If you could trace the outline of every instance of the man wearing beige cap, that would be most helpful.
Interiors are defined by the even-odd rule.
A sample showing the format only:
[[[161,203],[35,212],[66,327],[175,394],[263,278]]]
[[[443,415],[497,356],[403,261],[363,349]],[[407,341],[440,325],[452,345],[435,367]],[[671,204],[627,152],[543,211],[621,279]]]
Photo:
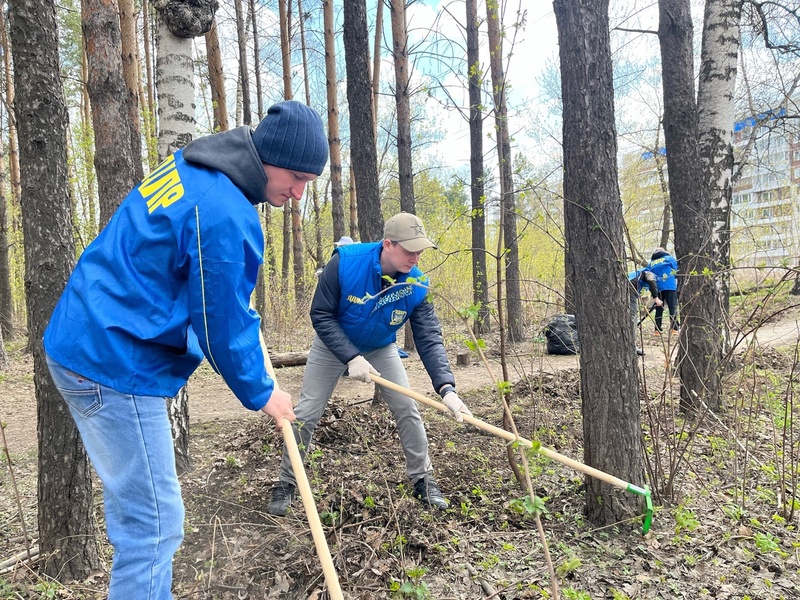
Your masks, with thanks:
[[[310,448],[312,435],[343,372],[348,368],[350,378],[371,384],[370,373],[408,388],[408,379],[395,345],[397,331],[410,319],[416,346],[436,392],[440,394],[455,420],[463,422],[463,414],[472,415],[456,393],[454,379],[444,347],[440,324],[432,303],[426,301],[429,282],[417,265],[424,249],[437,247],[427,237],[422,223],[414,214],[400,213],[386,221],[383,238],[380,242],[339,245],[321,273],[309,313],[316,333],[307,360],[299,402],[295,409],[295,436],[303,454]],[[382,389],[382,395],[394,417],[406,460],[407,475],[413,486],[413,495],[425,505],[443,510],[449,507],[432,475],[432,466],[428,453],[428,440],[416,403],[404,395],[390,389]],[[288,454],[284,448],[279,480],[273,488],[267,511],[275,515],[286,515],[295,494],[296,483]],[[422,285],[403,283],[410,279]]]

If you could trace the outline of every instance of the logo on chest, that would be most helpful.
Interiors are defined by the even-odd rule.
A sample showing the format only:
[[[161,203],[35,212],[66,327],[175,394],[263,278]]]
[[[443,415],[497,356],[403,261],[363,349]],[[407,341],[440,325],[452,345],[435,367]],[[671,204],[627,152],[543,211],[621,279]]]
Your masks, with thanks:
[[[397,326],[403,323],[406,317],[407,313],[406,311],[397,310],[393,310],[391,315],[390,326]]]

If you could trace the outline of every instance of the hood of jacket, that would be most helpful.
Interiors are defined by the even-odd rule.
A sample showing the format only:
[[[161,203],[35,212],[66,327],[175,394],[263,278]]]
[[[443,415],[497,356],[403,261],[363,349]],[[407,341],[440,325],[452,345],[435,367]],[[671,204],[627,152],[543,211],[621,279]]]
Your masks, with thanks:
[[[239,188],[252,205],[267,202],[266,193],[267,177],[252,139],[252,129],[248,126],[240,126],[235,129],[195,139],[183,148],[183,156],[186,161],[222,172]]]

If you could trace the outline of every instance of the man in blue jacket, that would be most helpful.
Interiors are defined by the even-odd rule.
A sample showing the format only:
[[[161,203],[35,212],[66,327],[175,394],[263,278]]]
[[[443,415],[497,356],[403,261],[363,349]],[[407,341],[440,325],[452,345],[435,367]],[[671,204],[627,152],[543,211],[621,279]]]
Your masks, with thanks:
[[[303,454],[309,450],[313,433],[343,372],[348,369],[350,378],[371,384],[370,374],[379,375],[403,387],[408,387],[408,379],[395,345],[397,331],[409,320],[418,352],[436,390],[456,421],[463,421],[463,414],[472,415],[455,391],[455,382],[444,347],[440,324],[432,303],[427,301],[429,281],[416,265],[424,249],[436,247],[427,237],[422,223],[414,214],[400,213],[386,221],[383,240],[376,242],[339,246],[321,273],[310,311],[311,320],[316,333],[307,360],[299,402],[296,407],[295,436]],[[428,453],[428,440],[416,403],[405,395],[389,389],[382,389],[381,393],[394,417],[406,461],[407,475],[413,486],[413,495],[425,505],[444,510],[448,505],[432,475],[433,469]],[[284,448],[278,483],[273,488],[267,511],[275,515],[285,515],[295,495],[296,483],[288,453]]]
[[[669,308],[671,329],[678,332],[679,325],[677,314],[678,307],[677,282],[678,263],[675,257],[666,252],[663,248],[658,247],[654,252],[647,268],[655,275],[660,298]],[[655,309],[655,334],[660,335],[662,330],[663,304]]]
[[[165,398],[175,396],[205,357],[247,409],[266,413],[280,424],[283,419],[295,420],[290,394],[276,388],[265,367],[265,351],[260,342],[260,318],[249,306],[265,246],[256,205],[265,201],[278,208],[303,194],[306,183],[315,180],[327,163],[328,145],[320,115],[301,103],[289,101],[273,105],[254,131],[248,126],[197,139],[174,153],[128,194],[104,230],[83,252],[45,330],[44,343],[50,372],[76,423],[89,457],[102,482],[108,536],[114,550],[108,599],[113,600],[163,600],[171,598],[172,558],[183,538],[184,510],[176,468]]]

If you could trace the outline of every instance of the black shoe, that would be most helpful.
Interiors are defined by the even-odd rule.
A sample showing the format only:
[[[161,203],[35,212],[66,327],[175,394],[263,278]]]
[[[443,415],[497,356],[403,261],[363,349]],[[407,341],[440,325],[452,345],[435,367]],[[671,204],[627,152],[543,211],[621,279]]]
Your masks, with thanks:
[[[644,356],[645,354],[642,348],[636,347],[636,352],[638,356]]]
[[[414,489],[413,496],[425,505],[434,507],[439,510],[446,510],[449,506],[438,487],[434,479],[430,477],[423,477],[414,484]]]
[[[284,516],[288,511],[294,497],[295,491],[295,486],[279,480],[273,487],[271,491],[271,498],[267,508],[267,513],[278,516]]]

